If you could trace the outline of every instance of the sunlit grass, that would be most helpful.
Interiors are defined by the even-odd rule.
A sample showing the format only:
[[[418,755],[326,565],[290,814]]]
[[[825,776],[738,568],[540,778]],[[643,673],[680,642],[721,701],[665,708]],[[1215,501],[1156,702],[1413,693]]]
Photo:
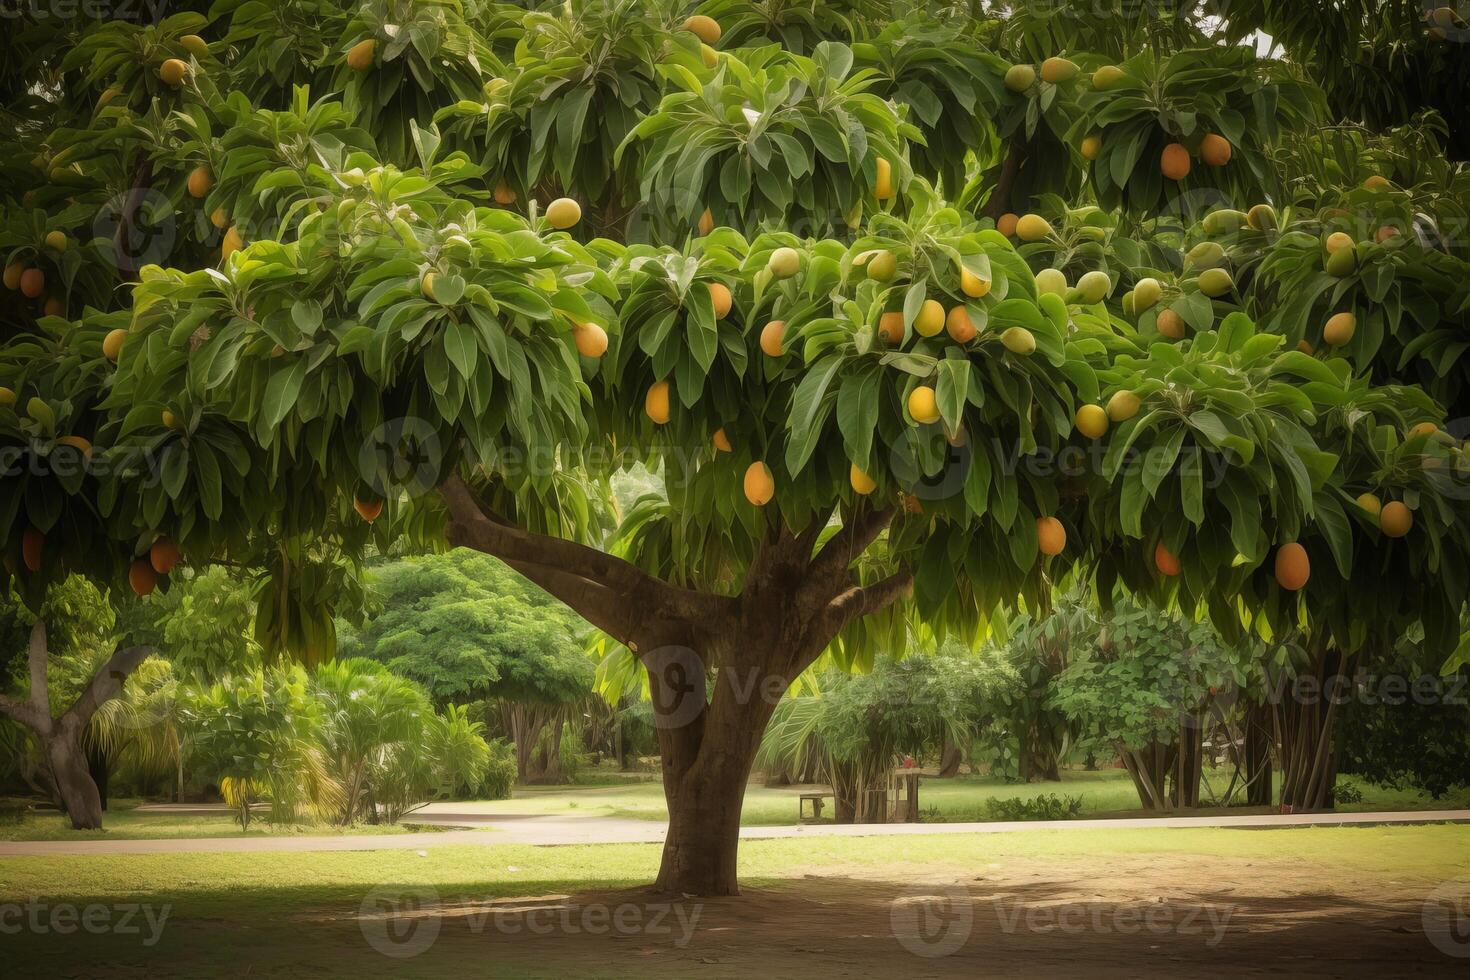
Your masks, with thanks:
[[[26,898],[172,901],[196,915],[276,915],[295,907],[354,900],[368,888],[386,882],[424,883],[448,894],[472,894],[488,897],[633,886],[650,882],[656,870],[661,847],[652,843],[539,847],[520,845],[431,846],[422,851],[209,853],[0,858],[0,902]],[[891,876],[900,881],[917,871],[974,874],[978,869],[1011,861],[1054,863],[1077,869],[1098,858],[1172,855],[1260,862],[1263,868],[1276,861],[1317,864],[1327,873],[1371,873],[1434,881],[1470,872],[1470,826],[1438,825],[1379,827],[1321,827],[1249,830],[1209,828],[1036,830],[1001,834],[885,837],[822,837],[745,841],[741,848],[741,875],[748,883],[777,882],[810,874]]]
[[[255,837],[331,834],[386,835],[444,828],[414,823],[412,816],[397,826],[358,825],[347,829],[325,824],[271,824],[259,818],[243,833],[228,814],[169,815],[134,811],[137,801],[120,801],[107,813],[103,831],[73,831],[63,816],[52,813],[31,813],[15,824],[0,824],[0,840],[75,840]],[[1133,785],[1124,771],[1113,769],[1089,772],[1064,769],[1061,783],[1012,784],[993,776],[963,776],[945,780],[925,779],[920,787],[920,804],[925,822],[960,822],[994,820],[986,802],[993,799],[1028,799],[1047,794],[1082,797],[1081,817],[1142,816]],[[437,809],[478,816],[533,814],[663,821],[668,817],[661,782],[605,775],[591,784],[518,788],[510,800],[446,802]],[[1470,789],[1459,790],[1436,801],[1416,789],[1389,789],[1347,780],[1363,792],[1363,801],[1339,806],[1341,812],[1453,809],[1470,808]],[[826,787],[766,787],[754,782],[747,790],[742,817],[744,826],[779,826],[796,824],[799,795]]]

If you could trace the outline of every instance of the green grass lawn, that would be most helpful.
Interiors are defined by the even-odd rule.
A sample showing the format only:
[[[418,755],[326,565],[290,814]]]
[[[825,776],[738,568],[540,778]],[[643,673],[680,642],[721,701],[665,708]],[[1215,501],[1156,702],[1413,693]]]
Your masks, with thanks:
[[[926,819],[942,823],[992,820],[985,803],[990,799],[1033,798],[1045,794],[1082,797],[1082,817],[1138,815],[1139,802],[1131,781],[1124,770],[1113,769],[1097,771],[1063,770],[1061,783],[1012,784],[993,776],[963,776],[945,780],[923,779],[918,797]],[[661,784],[655,781],[633,781],[619,784],[579,785],[517,788],[511,800],[446,804],[444,808],[471,813],[590,815],[653,820],[667,819]],[[1453,793],[1437,801],[1418,791],[1386,789],[1343,779],[1363,791],[1363,802],[1339,807],[1340,811],[1417,810],[1470,808],[1470,789]],[[741,821],[746,827],[795,824],[799,793],[812,791],[812,787],[769,788],[754,783],[747,789]]]
[[[316,834],[392,835],[437,828],[402,824],[394,826],[378,825],[359,825],[347,828],[324,824],[271,824],[258,815],[243,832],[230,814],[166,814],[136,811],[141,800],[111,801],[101,830],[77,831],[72,829],[66,817],[54,812],[32,812],[24,814],[17,823],[0,823],[0,841],[40,840],[170,839],[179,838],[258,837]]]
[[[385,881],[422,883],[448,893],[464,889],[490,897],[627,887],[652,881],[662,847],[654,844],[601,844],[542,847],[523,845],[450,845],[423,851],[200,853],[0,858],[0,903],[35,896],[45,900],[144,900],[176,903],[198,916],[274,915],[318,904],[360,900],[363,890]],[[967,872],[1005,861],[1043,861],[1069,865],[1108,856],[1178,856],[1317,865],[1344,874],[1365,872],[1434,881],[1470,871],[1470,825],[1435,824],[1381,827],[1318,827],[1240,830],[1215,828],[1035,830],[1010,833],[876,838],[824,837],[744,841],[741,846],[741,877],[753,887],[808,875],[885,874],[901,880],[918,869]]]
[[[274,825],[257,818],[244,833],[227,814],[169,815],[134,811],[139,800],[115,801],[101,831],[73,831],[62,815],[29,813],[17,824],[0,824],[0,840],[152,839],[278,836],[309,834],[398,834],[441,827],[406,822],[396,826],[335,827],[328,824]],[[1061,783],[1010,784],[994,776],[963,776],[948,780],[928,779],[921,783],[920,802],[926,822],[982,821],[992,819],[985,802],[992,799],[1031,798],[1045,794],[1082,797],[1082,817],[1139,815],[1138,802],[1131,781],[1122,770],[1064,771]],[[477,814],[529,814],[595,816],[662,821],[667,813],[660,781],[639,779],[603,775],[589,783],[543,787],[519,787],[511,800],[449,802],[441,806],[447,811]],[[1470,790],[1456,792],[1437,801],[1418,791],[1385,789],[1345,779],[1363,791],[1363,802],[1339,806],[1345,812],[1470,808]],[[779,826],[795,824],[799,793],[812,791],[812,786],[770,788],[754,783],[747,790],[741,822],[747,826]]]
[[[1297,943],[1303,924],[1321,923],[1316,949],[1345,950],[1360,929],[1420,956],[1429,948],[1415,932],[1423,896],[1446,879],[1470,873],[1470,826],[1443,825],[1236,830],[1218,828],[1033,830],[1006,834],[756,840],[741,845],[742,898],[709,902],[694,946],[676,949],[666,937],[586,935],[566,928],[535,935],[485,926],[489,909],[521,910],[546,905],[576,909],[669,901],[646,892],[659,864],[658,844],[439,846],[416,851],[173,854],[0,858],[0,907],[114,909],[141,904],[160,928],[123,935],[28,930],[6,938],[6,965],[18,976],[357,978],[365,976],[618,977],[733,977],[789,971],[820,977],[827,952],[845,955],[843,975],[939,975],[893,940],[893,901],[932,887],[961,887],[974,899],[978,921],[993,900],[1045,905],[1060,897],[1093,902],[1103,890],[1131,909],[1151,909],[1164,901],[1242,909],[1236,922]],[[982,923],[971,959],[950,964],[952,975],[982,975],[1004,953],[1003,974],[1043,974],[1067,955],[1073,972],[1121,955],[1142,972],[1176,972],[1181,963],[1167,937],[1142,936],[1133,946],[1092,949],[1086,937],[999,933]],[[387,959],[364,938],[382,901],[429,891],[425,906],[411,905],[403,915],[443,919],[443,933],[430,951],[415,959]],[[1236,960],[1241,934],[1233,932],[1216,975]],[[1197,957],[1211,952],[1197,942],[1182,952]],[[1278,956],[1281,946],[1257,947],[1259,956]]]

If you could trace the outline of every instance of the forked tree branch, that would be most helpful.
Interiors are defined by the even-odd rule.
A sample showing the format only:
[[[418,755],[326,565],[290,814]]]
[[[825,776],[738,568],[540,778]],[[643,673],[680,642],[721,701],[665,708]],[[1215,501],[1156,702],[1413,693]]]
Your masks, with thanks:
[[[44,622],[39,619],[33,627],[28,648],[28,655],[31,689],[26,702],[0,695],[0,713],[32,729],[42,736],[49,736],[56,726],[79,729],[88,723],[101,705],[119,695],[127,678],[143,660],[153,652],[149,647],[119,648],[98,671],[70,708],[58,718],[52,719],[47,672],[48,641]]]
[[[151,647],[137,646],[117,649],[102,668],[97,672],[79,697],[60,719],[64,723],[85,726],[103,703],[119,695],[126,680],[142,661],[154,652]]]
[[[852,621],[884,609],[911,591],[913,582],[911,571],[905,568],[868,586],[855,586],[840,594],[829,603],[823,615],[823,632],[827,634],[828,642]]]
[[[50,721],[48,717],[36,711],[34,706],[28,702],[9,697],[4,695],[0,695],[0,715],[5,715],[20,724],[31,729],[44,734]]]
[[[811,570],[816,580],[841,578],[854,561],[858,559],[890,524],[895,513],[891,507],[865,511],[848,517],[841,528],[832,536],[813,560]]]
[[[500,559],[620,641],[628,644],[638,626],[663,615],[696,624],[709,623],[725,614],[732,599],[677,587],[616,556],[564,538],[527,531],[506,522],[483,509],[463,479],[455,473],[438,488],[450,512],[449,540]]]

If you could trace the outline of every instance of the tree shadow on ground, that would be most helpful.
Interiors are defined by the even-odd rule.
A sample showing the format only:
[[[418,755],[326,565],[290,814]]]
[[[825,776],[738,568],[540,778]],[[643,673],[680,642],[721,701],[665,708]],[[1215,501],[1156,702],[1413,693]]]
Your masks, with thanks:
[[[758,975],[823,977],[928,976],[1201,976],[1286,970],[1302,976],[1440,974],[1461,963],[1426,938],[1421,911],[1429,887],[1413,881],[1371,896],[1353,896],[1266,879],[1178,881],[1177,869],[1155,880],[1147,874],[1071,878],[1022,866],[1009,872],[899,880],[838,876],[752,881],[739,898],[707,900],[653,895],[644,886],[587,891],[573,881],[464,882],[463,886],[385,883],[368,892],[360,888],[275,889],[201,903],[180,899],[156,943],[144,945],[148,935],[24,930],[4,943],[13,976],[162,977],[252,976],[739,977]],[[115,895],[97,902],[116,907]]]

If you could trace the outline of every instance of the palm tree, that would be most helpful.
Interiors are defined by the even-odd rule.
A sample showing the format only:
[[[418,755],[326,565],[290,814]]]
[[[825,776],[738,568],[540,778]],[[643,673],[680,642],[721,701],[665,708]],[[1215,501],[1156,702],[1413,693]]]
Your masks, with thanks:
[[[434,719],[432,707],[422,689],[411,681],[391,673],[385,666],[362,657],[320,664],[312,678],[313,695],[321,702],[323,710],[322,744],[334,777],[343,788],[344,798],[339,823],[351,824],[364,809],[369,820],[375,818],[369,782],[370,768],[382,762],[385,753],[395,746],[415,748],[422,744],[428,723]]]

